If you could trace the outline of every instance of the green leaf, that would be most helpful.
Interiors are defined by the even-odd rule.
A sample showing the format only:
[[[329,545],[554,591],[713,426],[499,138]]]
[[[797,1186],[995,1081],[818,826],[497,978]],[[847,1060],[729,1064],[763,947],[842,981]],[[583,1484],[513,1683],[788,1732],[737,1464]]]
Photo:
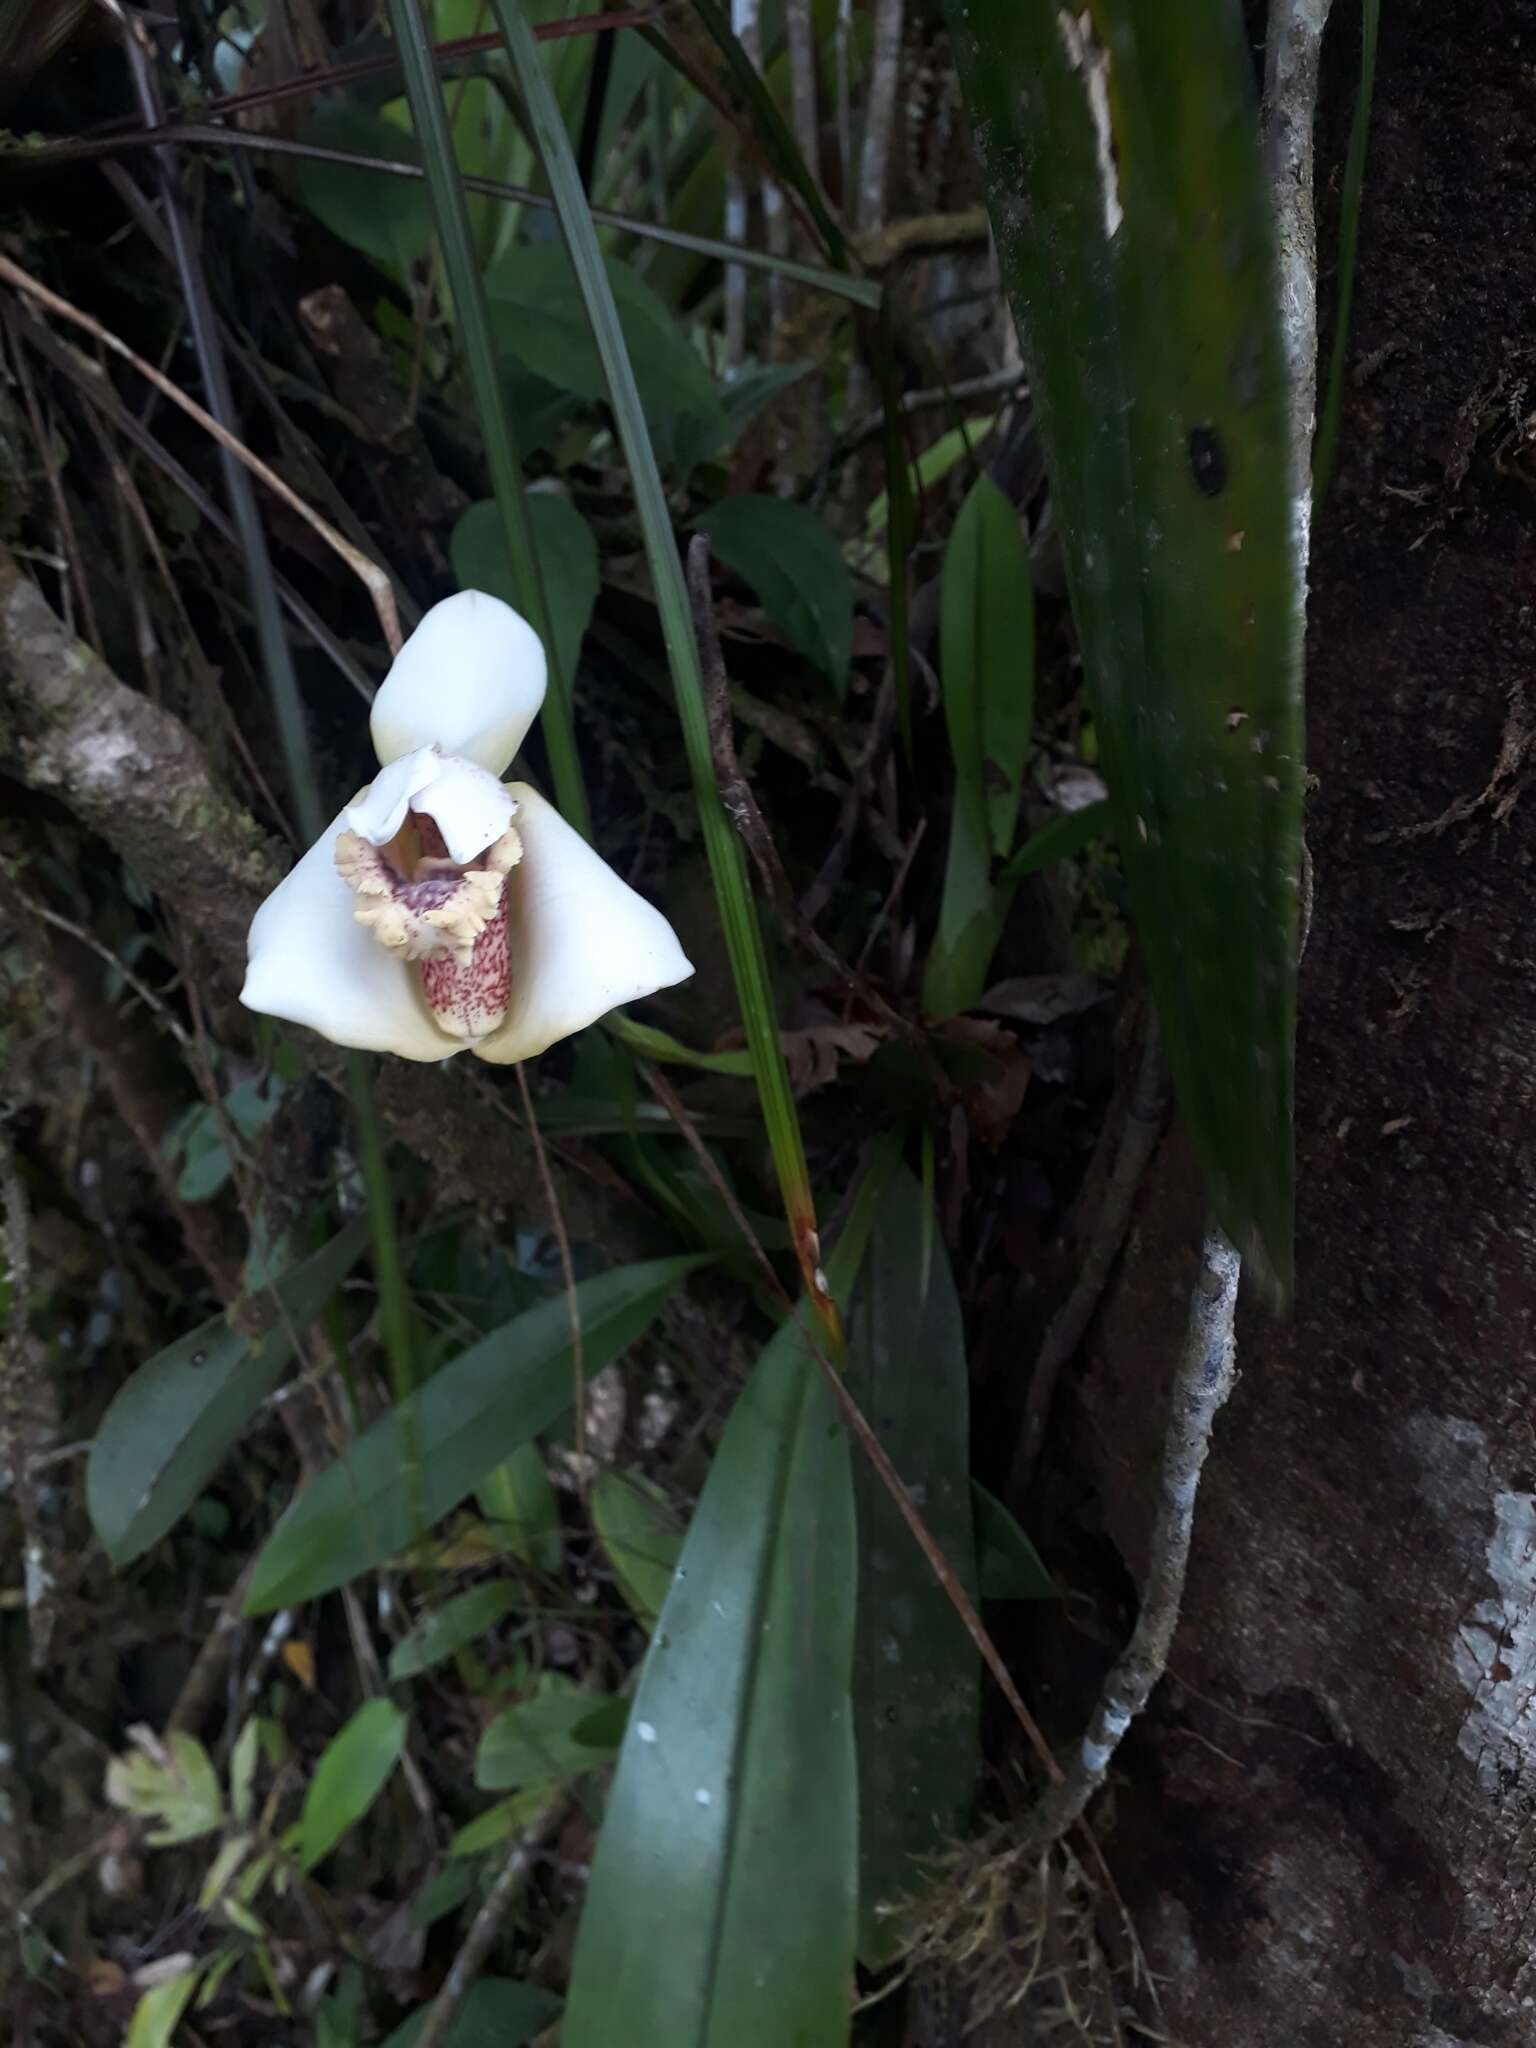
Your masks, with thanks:
[[[1002,882],[1017,882],[1056,861],[1073,857],[1112,829],[1112,812],[1108,800],[1099,800],[1060,814],[1050,820],[1031,836],[1007,864],[999,878]]]
[[[853,1474],[859,1533],[859,1585],[854,1687],[860,1791],[860,1957],[873,1967],[887,1960],[900,1941],[900,1924],[877,1913],[912,1897],[925,1884],[924,1862],[958,1836],[968,1815],[979,1759],[980,1670],[976,1650],[872,1466],[860,1459]],[[850,1319],[848,1384],[965,1591],[974,1599],[977,1588],[969,1463],[968,1374],[962,1315],[947,1255],[917,1178],[898,1167],[885,1189]]]
[[[87,1505],[92,1524],[115,1566],[122,1566],[162,1538],[193,1503],[260,1405],[280,1381],[292,1354],[289,1325],[302,1329],[318,1315],[360,1253],[368,1237],[368,1219],[359,1217],[276,1286],[284,1313],[264,1336],[253,1340],[219,1315],[146,1362],[117,1392],[100,1424],[86,1467]]]
[[[168,2048],[176,2028],[196,1989],[201,1967],[194,1967],[186,1972],[144,1992],[135,2008],[125,2039],[125,2048]]]
[[[293,1502],[259,1557],[245,1611],[255,1615],[334,1589],[401,1551],[419,1535],[405,1478],[411,1446],[419,1456],[420,1504],[428,1526],[460,1503],[513,1450],[554,1423],[572,1400],[569,1306],[563,1293],[528,1310],[451,1362],[406,1403],[368,1430],[338,1463],[319,1475]],[[594,1376],[642,1335],[677,1283],[708,1258],[687,1255],[629,1266],[584,1280],[576,1289],[587,1375]]]
[[[477,1501],[502,1549],[534,1570],[552,1578],[559,1574],[563,1562],[564,1540],[558,1502],[541,1447],[532,1440],[517,1447],[476,1490]]]
[[[981,475],[968,493],[946,549],[941,590],[941,662],[946,720],[957,774],[973,782],[989,825],[991,850],[1000,859],[1011,852],[1017,820],[1020,784],[1032,733],[1034,686],[1034,631],[1031,565],[1015,509],[988,476]]]
[[[796,1319],[773,1338],[730,1415],[641,1674],[601,1832],[575,1954],[562,2048],[652,2048],[845,2048],[850,2023],[857,1851],[856,1779],[849,1698],[855,1566],[852,1488],[845,1435]]]
[[[607,384],[571,263],[561,245],[515,247],[493,265],[485,278],[492,328],[500,347],[553,384],[589,400],[607,399]],[[613,260],[604,265],[635,377],[647,408],[696,416],[716,424],[721,441],[729,431],[720,398],[708,369],[671,312],[634,270]]]
[[[424,186],[413,180],[306,158],[298,171],[298,190],[305,206],[334,234],[402,280],[426,250],[432,229],[431,207]],[[395,161],[420,163],[420,152],[410,131],[339,95],[314,101],[303,125],[303,141],[314,146]]]
[[[512,1980],[484,1976],[471,1985],[442,2041],[442,2048],[521,2048],[547,2029],[560,2014],[560,1999],[540,1987]],[[425,2025],[429,2007],[425,2007],[389,2035],[382,2048],[413,2048]]]
[[[534,1783],[492,1806],[460,1829],[449,1844],[448,1855],[455,1860],[475,1857],[525,1831],[543,1810],[553,1788],[550,1783]]]
[[[563,674],[574,676],[583,640],[595,608],[600,585],[598,546],[589,524],[566,496],[548,490],[529,490],[526,503],[551,614]],[[453,568],[460,587],[484,590],[515,606],[519,590],[509,560],[498,508],[492,499],[472,505],[457,522],[449,545]]]
[[[984,1600],[1033,1599],[1057,1599],[1061,1593],[1032,1543],[1005,1506],[973,1479],[971,1488],[980,1593]]]
[[[654,1623],[669,1590],[684,1537],[662,1489],[640,1472],[607,1469],[600,1474],[591,1491],[590,1508],[595,1529],[611,1563],[621,1592],[636,1616],[648,1628]]]
[[[163,1743],[143,1729],[131,1731],[140,1747],[110,1761],[106,1778],[106,1796],[112,1805],[158,1823],[146,1837],[152,1846],[165,1846],[197,1839],[220,1828],[224,1818],[223,1796],[217,1776],[202,1743],[184,1731],[170,1730]]]
[[[560,1783],[596,1766],[605,1759],[604,1748],[578,1739],[575,1731],[591,1718],[598,1698],[558,1673],[545,1673],[534,1696],[498,1713],[481,1737],[475,1768],[475,1782],[482,1790],[505,1791]]]
[[[970,489],[946,549],[941,590],[941,673],[944,709],[954,773],[952,812],[939,924],[923,980],[923,1005],[928,1014],[938,1018],[971,1008],[983,991],[1015,888],[1009,877],[993,878],[993,859],[1008,856],[1016,829],[1020,787],[1032,731],[1034,670],[1032,572],[1015,511],[997,487],[983,474]]]
[[[794,647],[827,675],[840,697],[846,689],[852,648],[853,586],[841,549],[819,517],[807,507],[764,495],[744,494],[723,499],[697,519],[697,529],[707,535],[713,551],[754,589],[768,613]]]
[[[1259,159],[1252,60],[1240,14],[1223,0],[1103,0],[1088,11],[991,0],[949,0],[948,17],[993,213],[1003,274],[1020,324],[1127,886],[1182,1108],[1220,1225],[1279,1294],[1288,1290],[1292,1259],[1292,1090],[1301,804],[1300,596],[1271,207]]]
[[[366,1702],[330,1741],[317,1766],[305,1798],[298,1825],[298,1855],[303,1868],[310,1871],[328,1855],[371,1806],[394,1771],[404,1747],[408,1725],[407,1716],[388,1699],[378,1698]]]
[[[432,1668],[476,1640],[518,1606],[522,1598],[520,1589],[509,1582],[502,1581],[476,1586],[446,1601],[442,1607],[423,1616],[392,1651],[388,1669],[391,1683],[398,1683]]]

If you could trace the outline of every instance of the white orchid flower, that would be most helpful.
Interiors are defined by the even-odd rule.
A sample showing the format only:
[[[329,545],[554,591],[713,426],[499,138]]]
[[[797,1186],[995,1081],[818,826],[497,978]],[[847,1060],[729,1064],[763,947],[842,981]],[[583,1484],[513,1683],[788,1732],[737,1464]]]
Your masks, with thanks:
[[[515,611],[491,595],[468,590],[433,607],[403,647],[375,699],[369,724],[381,768],[258,909],[250,928],[243,1003],[254,1011],[311,1027],[336,1044],[435,1062],[467,1049],[490,1062],[511,1063],[533,1056],[614,1008],[686,979],[693,971],[667,919],[634,892],[534,788],[500,781],[543,703],[547,665],[539,638]]]

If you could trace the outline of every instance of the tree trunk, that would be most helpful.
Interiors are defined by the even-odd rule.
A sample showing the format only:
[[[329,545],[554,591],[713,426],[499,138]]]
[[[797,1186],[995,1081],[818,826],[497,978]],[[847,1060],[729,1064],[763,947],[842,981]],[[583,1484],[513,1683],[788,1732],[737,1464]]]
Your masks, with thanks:
[[[1531,784],[1536,526],[1536,100],[1530,88],[1536,5],[1394,3],[1383,14],[1340,470],[1315,525],[1308,672],[1308,764],[1321,780],[1308,815],[1317,900],[1303,978],[1299,1081],[1298,1295],[1288,1324],[1251,1309],[1240,1332],[1238,1386],[1215,1434],[1172,1676],[1125,1749],[1109,1854],[1160,1973],[1170,2032],[1189,2048],[1501,2048],[1536,2042],[1536,796]],[[1142,1568],[1166,1377],[1179,1346],[1201,1206],[1187,1153],[1171,1139],[1147,1182],[1134,1241],[1093,1342],[1077,1414],[1082,1458],[1095,1472],[1112,1532],[1134,1571]],[[1340,7],[1319,165],[1325,297],[1337,199],[1326,190],[1348,124],[1354,11]]]

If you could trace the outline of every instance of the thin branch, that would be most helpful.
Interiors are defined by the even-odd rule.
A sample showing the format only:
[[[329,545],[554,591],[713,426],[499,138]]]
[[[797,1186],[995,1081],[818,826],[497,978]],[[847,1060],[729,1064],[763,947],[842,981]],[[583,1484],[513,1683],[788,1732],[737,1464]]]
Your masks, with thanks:
[[[1027,1824],[1033,1853],[1052,1845],[1081,1817],[1094,1793],[1102,1786],[1116,1748],[1165,1671],[1181,1605],[1191,1541],[1196,1497],[1215,1418],[1230,1392],[1235,1372],[1234,1318],[1241,1263],[1232,1245],[1213,1227],[1204,1242],[1200,1275],[1192,1295],[1186,1339],[1173,1381],[1151,1555],[1139,1616],[1130,1643],[1105,1683],[1085,1737],[1064,1778],[1047,1791]]]
[[[164,397],[195,421],[209,436],[267,486],[347,564],[367,588],[391,653],[399,652],[401,638],[393,591],[385,571],[369,560],[304,501],[264,461],[218,423],[213,416],[96,319],[49,289],[6,255],[0,254],[0,278],[48,311],[86,331],[104,347],[130,365]]]
[[[524,1884],[542,1846],[557,1829],[569,1805],[569,1795],[563,1791],[552,1794],[539,1809],[529,1826],[518,1836],[424,2020],[414,2048],[442,2048],[459,2007],[484,1968],[503,1921]]]

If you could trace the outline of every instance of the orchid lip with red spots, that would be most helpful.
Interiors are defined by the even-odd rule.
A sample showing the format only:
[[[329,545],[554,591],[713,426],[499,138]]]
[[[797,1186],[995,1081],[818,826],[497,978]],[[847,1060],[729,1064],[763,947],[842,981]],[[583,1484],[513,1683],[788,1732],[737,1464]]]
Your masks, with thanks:
[[[482,593],[466,592],[431,609],[402,650],[374,703],[371,726],[382,768],[260,907],[252,923],[243,1003],[255,1011],[312,1027],[339,1044],[435,1062],[467,1048],[497,1064],[527,1058],[614,1008],[684,979],[693,971],[665,917],[635,893],[533,787],[499,781],[537,713],[544,693],[544,658],[536,636],[511,608]]]

